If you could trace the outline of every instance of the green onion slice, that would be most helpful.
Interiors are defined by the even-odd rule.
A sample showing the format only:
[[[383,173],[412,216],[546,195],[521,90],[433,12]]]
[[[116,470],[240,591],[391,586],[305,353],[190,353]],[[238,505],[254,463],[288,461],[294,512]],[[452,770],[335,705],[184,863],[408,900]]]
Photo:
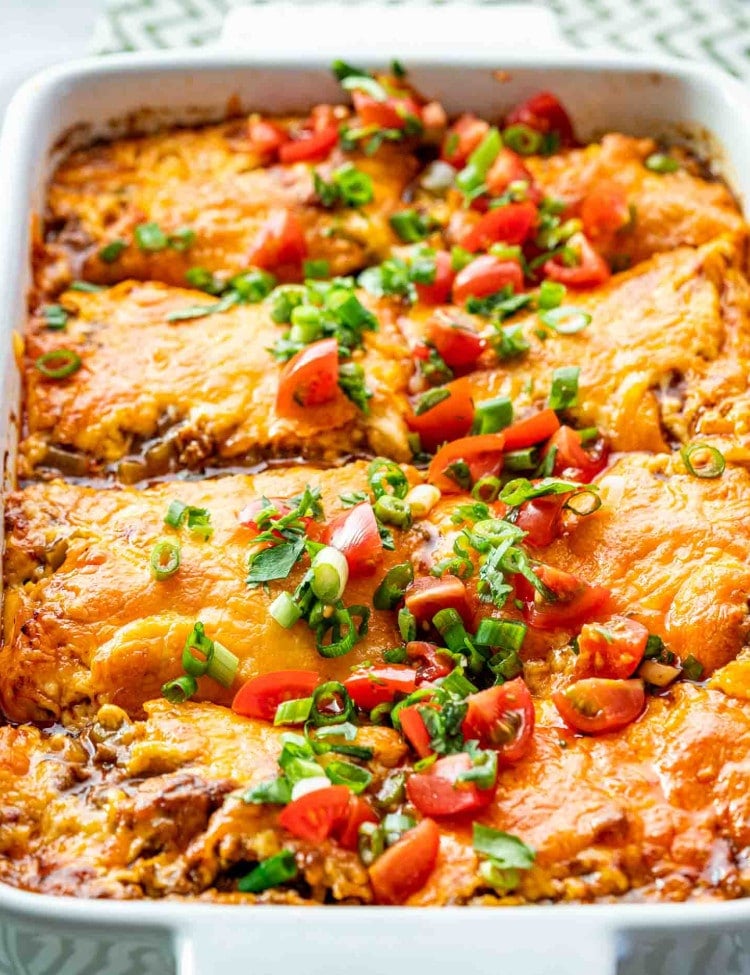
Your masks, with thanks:
[[[298,872],[294,853],[289,850],[283,850],[277,854],[263,861],[249,873],[238,881],[238,890],[247,893],[259,893],[265,890],[296,879]]]
[[[480,434],[496,433],[512,423],[514,411],[511,399],[501,396],[478,403],[475,409],[473,432]]]
[[[155,545],[151,554],[150,563],[152,572],[156,581],[163,581],[174,575],[180,566],[181,555],[179,546],[167,540],[162,540]]]
[[[522,647],[528,627],[523,622],[512,620],[498,620],[490,618],[483,618],[480,623],[473,641],[481,646],[492,647],[497,647],[509,650],[519,651]]]
[[[194,677],[187,675],[183,675],[162,685],[162,694],[170,703],[175,704],[183,703],[191,698],[197,691],[197,683]]]
[[[656,173],[663,174],[671,173],[680,169],[680,165],[677,160],[665,153],[657,152],[647,157],[644,163],[645,167],[651,171]]]
[[[532,155],[539,152],[543,142],[543,138],[542,134],[523,124],[515,124],[505,129],[502,134],[503,143],[509,148],[520,155]]]
[[[374,513],[377,519],[386,524],[391,524],[405,530],[411,527],[412,521],[411,507],[409,503],[393,495],[384,495],[378,498],[374,506]]]
[[[311,697],[284,701],[277,706],[274,721],[275,726],[290,724],[303,724],[309,719],[313,701]]]
[[[539,317],[540,322],[559,334],[566,335],[576,334],[586,328],[592,322],[592,316],[578,307],[570,305],[566,305],[540,312]]]
[[[272,618],[281,626],[286,629],[290,628],[299,620],[302,615],[302,611],[289,593],[283,590],[271,604],[268,611]]]
[[[382,458],[375,458],[368,467],[368,482],[376,499],[386,495],[392,495],[399,499],[405,498],[409,489],[409,485],[406,475],[399,465],[392,461]]]
[[[65,308],[59,304],[50,304],[41,309],[48,329],[55,331],[64,330],[69,316]]]
[[[316,727],[322,727],[343,724],[350,721],[355,715],[355,706],[344,685],[336,681],[329,681],[316,688],[311,699],[310,717]]]
[[[422,394],[417,400],[414,406],[414,414],[420,416],[429,411],[439,404],[452,396],[450,391],[444,387],[437,387]]]
[[[47,378],[60,379],[69,377],[80,369],[83,362],[77,353],[69,349],[62,348],[50,351],[39,356],[35,361],[35,365],[39,372]]]
[[[556,410],[563,410],[578,403],[578,388],[580,372],[580,367],[574,366],[566,366],[554,369],[548,403],[550,408]]]
[[[403,597],[406,589],[413,580],[414,576],[413,567],[409,561],[395,565],[389,570],[375,591],[373,598],[373,604],[376,609],[383,610],[392,610]]]
[[[335,760],[328,763],[324,770],[326,775],[334,785],[346,785],[356,794],[363,792],[368,787],[372,780],[372,774],[366,769],[348,762]]]
[[[703,443],[692,443],[681,448],[680,453],[686,468],[690,474],[698,478],[709,479],[716,478],[722,475],[726,467],[726,462],[724,456],[716,447]]]
[[[110,264],[114,263],[120,256],[123,251],[128,247],[127,242],[121,239],[115,239],[100,248],[98,254],[99,258],[103,263]]]

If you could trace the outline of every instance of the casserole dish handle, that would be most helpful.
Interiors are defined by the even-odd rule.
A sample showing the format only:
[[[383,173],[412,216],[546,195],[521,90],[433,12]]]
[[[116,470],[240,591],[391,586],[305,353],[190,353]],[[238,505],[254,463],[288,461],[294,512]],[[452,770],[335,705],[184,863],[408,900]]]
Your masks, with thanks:
[[[183,928],[176,937],[177,975],[215,975],[246,971],[258,975],[335,975],[355,969],[358,975],[416,975],[428,965],[441,972],[460,972],[464,975],[484,975],[489,972],[516,972],[521,975],[617,975],[616,935],[606,924],[577,915],[574,907],[545,908],[543,920],[534,907],[510,908],[459,908],[297,907],[268,905],[245,910],[241,907],[232,908],[220,918],[194,918],[189,929]],[[498,926],[487,924],[488,911],[512,911],[513,924]],[[257,911],[263,911],[263,924],[257,924]]]

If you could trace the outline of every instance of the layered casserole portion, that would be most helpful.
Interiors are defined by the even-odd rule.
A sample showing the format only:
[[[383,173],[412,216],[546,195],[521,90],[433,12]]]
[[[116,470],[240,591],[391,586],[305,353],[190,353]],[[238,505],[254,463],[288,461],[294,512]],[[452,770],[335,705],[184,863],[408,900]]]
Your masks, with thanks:
[[[411,87],[401,65],[374,76],[337,61],[344,102],[291,117],[241,116],[225,123],[132,136],[72,152],[54,173],[34,250],[35,290],[16,356],[25,389],[17,488],[5,494],[4,602],[0,673],[0,880],[39,893],[108,898],[189,898],[215,902],[444,905],[739,898],[750,894],[750,311],[745,222],[727,187],[685,149],[614,133],[582,146],[566,109],[546,91],[487,121],[469,113],[456,119]]]

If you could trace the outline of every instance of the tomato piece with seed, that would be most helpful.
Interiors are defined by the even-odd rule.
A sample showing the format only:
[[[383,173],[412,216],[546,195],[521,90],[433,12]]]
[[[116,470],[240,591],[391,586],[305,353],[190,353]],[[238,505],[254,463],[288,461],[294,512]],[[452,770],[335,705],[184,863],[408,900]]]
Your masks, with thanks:
[[[460,117],[448,130],[442,144],[441,151],[441,158],[456,168],[463,168],[472,152],[477,148],[489,130],[489,123],[470,114],[465,114]]]
[[[301,408],[320,406],[334,400],[339,393],[338,380],[338,345],[336,339],[323,339],[305,347],[288,361],[281,372],[276,401],[276,412],[282,416],[296,416]]]
[[[614,235],[628,226],[631,220],[630,210],[625,192],[618,184],[611,182],[604,182],[595,186],[585,197],[580,208],[580,215],[587,238],[593,241],[610,239]]]
[[[533,701],[524,680],[520,677],[505,683],[468,696],[466,700],[468,708],[463,723],[462,729],[465,740],[479,740],[481,747],[497,749],[501,760],[510,764],[518,761],[527,753],[533,737],[535,718]]]
[[[495,293],[510,285],[515,294],[523,289],[523,272],[519,263],[513,260],[506,260],[487,254],[477,258],[463,268],[457,275],[454,281],[452,294],[455,304],[463,304],[471,297],[482,298]]]
[[[603,608],[609,599],[610,593],[605,587],[587,584],[574,575],[547,565],[536,565],[533,570],[542,583],[554,594],[554,600],[547,601],[523,578],[517,579],[516,588],[520,598],[525,602],[524,617],[529,624],[539,629],[548,630],[575,627],[588,620]]]
[[[621,729],[636,720],[644,709],[646,700],[643,682],[637,679],[619,680],[600,678],[588,678],[578,681],[563,690],[553,693],[553,702],[564,721],[576,731],[586,734],[600,734]]]
[[[572,288],[591,288],[599,286],[609,280],[611,273],[609,266],[603,257],[597,252],[583,233],[572,235],[567,245],[579,254],[579,263],[570,267],[562,263],[557,256],[545,262],[543,266],[543,273],[548,278]]]
[[[369,502],[362,502],[332,520],[324,534],[324,542],[341,551],[346,558],[349,570],[351,576],[359,576],[371,573],[382,559],[384,548],[372,506]]]
[[[470,327],[457,323],[452,322],[444,317],[435,317],[428,323],[427,332],[428,338],[439,354],[450,368],[456,370],[473,368],[487,347],[487,342]]]
[[[339,133],[337,125],[330,125],[314,131],[303,133],[300,138],[286,143],[279,150],[280,159],[282,163],[290,164],[300,162],[319,160],[329,155],[331,151],[338,142]]]
[[[428,471],[428,481],[446,493],[455,493],[467,490],[483,476],[496,475],[501,471],[505,440],[503,433],[465,437],[448,443],[441,447],[431,462]],[[468,468],[468,482],[464,483],[465,472],[464,467]]]
[[[453,269],[451,255],[445,251],[437,251],[434,257],[435,267],[435,276],[433,281],[428,284],[417,283],[415,286],[419,300],[424,304],[439,305],[447,303],[450,298],[452,285],[456,274]]]
[[[404,834],[398,842],[384,852],[369,869],[369,875],[377,904],[401,905],[425,885],[436,864],[440,845],[440,834],[437,826],[432,819],[424,819],[415,827]]]
[[[267,270],[273,270],[282,266],[299,266],[307,255],[308,249],[303,229],[296,216],[289,210],[277,210],[270,215],[258,233],[248,255],[248,264]]]
[[[648,629],[638,621],[619,615],[615,615],[601,623],[590,623],[583,626],[578,638],[578,656],[576,660],[575,675],[582,677],[588,676],[615,679],[625,679],[632,676],[639,666],[643,658],[649,634]]]
[[[505,121],[506,126],[522,124],[542,134],[555,134],[558,138],[560,147],[568,147],[576,144],[572,122],[566,110],[554,94],[545,91],[539,93],[516,106],[508,114]]]
[[[532,202],[506,204],[489,210],[461,240],[460,245],[471,253],[488,249],[493,243],[502,243],[510,245],[519,245],[524,243],[530,236],[537,222],[537,208]]]
[[[442,609],[451,608],[457,611],[465,621],[470,621],[470,615],[466,587],[462,580],[453,575],[445,575],[440,578],[425,576],[415,579],[405,592],[405,604],[407,609],[414,614],[418,623],[430,623],[435,614]]]
[[[422,446],[425,450],[432,451],[444,442],[463,437],[467,434],[472,425],[474,417],[474,406],[469,383],[460,379],[446,384],[443,388],[448,392],[447,396],[429,409],[421,413],[411,412],[406,416],[407,424],[411,430],[419,434]]]
[[[607,461],[607,451],[601,442],[591,451],[586,450],[582,445],[579,433],[568,426],[563,425],[552,435],[545,453],[554,450],[553,476],[565,479],[588,483],[605,468]]]
[[[321,681],[320,675],[316,672],[304,670],[284,670],[260,675],[247,681],[238,691],[232,703],[232,711],[247,717],[270,721],[274,720],[278,706],[286,701],[309,697]]]
[[[431,753],[431,737],[420,713],[418,705],[410,705],[400,710],[398,716],[403,734],[411,746],[421,758],[427,758]]]
[[[524,542],[536,547],[546,547],[559,537],[563,528],[562,512],[568,495],[551,495],[530,500],[520,506],[515,522],[518,527],[527,533]]]
[[[356,851],[358,847],[359,833],[360,826],[367,822],[378,823],[378,818],[366,798],[360,795],[350,794],[349,803],[341,823],[336,831],[336,838],[340,845],[346,849]]]
[[[289,803],[280,813],[279,824],[295,836],[313,843],[319,843],[331,836],[347,814],[351,793],[347,786],[330,786],[308,793]]]
[[[448,675],[454,669],[454,663],[450,657],[434,644],[426,641],[411,641],[405,645],[409,660],[418,662],[416,673],[416,687],[428,684]]]
[[[386,129],[404,129],[411,118],[421,122],[421,112],[420,107],[414,99],[409,96],[401,97],[390,97],[383,101],[379,101],[362,91],[355,90],[352,94],[352,100],[356,111],[363,126],[375,126]]]
[[[494,795],[494,786],[481,790],[475,782],[461,780],[460,776],[470,771],[473,766],[471,757],[465,751],[439,759],[426,771],[412,774],[407,780],[406,789],[409,800],[424,816],[437,817],[454,816],[477,812],[491,803]]]

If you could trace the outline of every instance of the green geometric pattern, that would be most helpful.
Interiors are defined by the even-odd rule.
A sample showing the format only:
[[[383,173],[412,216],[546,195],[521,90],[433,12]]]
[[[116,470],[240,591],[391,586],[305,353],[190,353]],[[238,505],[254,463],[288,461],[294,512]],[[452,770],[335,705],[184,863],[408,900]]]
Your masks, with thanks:
[[[582,48],[605,46],[631,52],[658,53],[709,61],[739,77],[750,77],[750,7],[739,0],[547,0],[547,4],[557,16],[562,34],[573,44]],[[225,14],[230,7],[269,3],[274,0],[107,0],[105,14],[98,23],[93,46],[100,53],[203,45],[217,40]],[[498,5],[503,0],[472,0],[481,5]],[[302,6],[316,0],[297,0]],[[356,6],[358,0],[349,0],[347,6]],[[400,0],[407,6],[411,0]],[[452,0],[432,0],[444,3]]]

